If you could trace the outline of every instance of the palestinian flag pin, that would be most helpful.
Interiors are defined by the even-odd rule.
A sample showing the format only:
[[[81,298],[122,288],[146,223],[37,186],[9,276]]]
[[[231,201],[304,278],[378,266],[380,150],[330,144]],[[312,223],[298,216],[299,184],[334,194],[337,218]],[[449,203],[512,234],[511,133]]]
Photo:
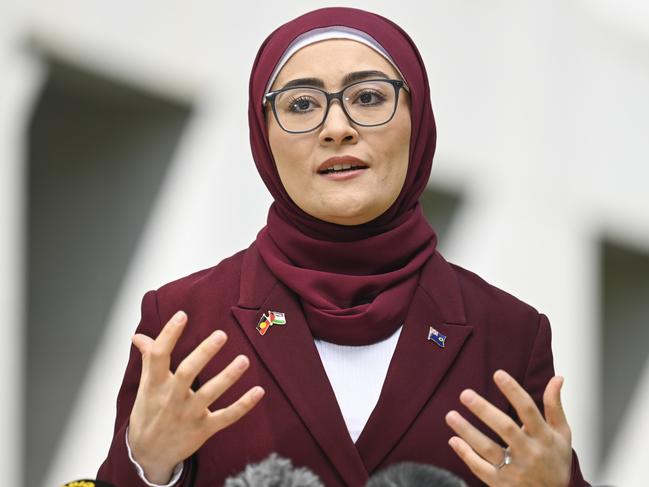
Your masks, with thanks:
[[[282,325],[286,324],[285,314],[280,312],[272,311],[269,310],[268,313],[262,315],[258,324],[256,328],[262,336],[266,333],[271,326],[276,325]]]
[[[432,341],[440,347],[444,349],[445,345],[446,336],[442,334],[434,328],[435,327],[430,326],[428,336],[428,340]]]

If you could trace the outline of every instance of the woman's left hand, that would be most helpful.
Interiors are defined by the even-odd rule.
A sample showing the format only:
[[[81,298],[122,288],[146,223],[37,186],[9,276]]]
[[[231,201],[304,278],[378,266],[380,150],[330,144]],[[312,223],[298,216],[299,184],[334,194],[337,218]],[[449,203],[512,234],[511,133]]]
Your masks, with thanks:
[[[543,395],[545,419],[531,397],[511,376],[502,370],[494,372],[494,381],[513,407],[523,424],[522,428],[509,416],[469,388],[461,393],[460,400],[469,410],[500,436],[508,446],[508,451],[478,430],[456,411],[450,411],[446,416],[447,424],[458,434],[449,440],[449,444],[477,477],[490,486],[567,486],[570,480],[572,455],[571,432],[561,404],[560,393],[564,378],[556,376],[549,381]]]

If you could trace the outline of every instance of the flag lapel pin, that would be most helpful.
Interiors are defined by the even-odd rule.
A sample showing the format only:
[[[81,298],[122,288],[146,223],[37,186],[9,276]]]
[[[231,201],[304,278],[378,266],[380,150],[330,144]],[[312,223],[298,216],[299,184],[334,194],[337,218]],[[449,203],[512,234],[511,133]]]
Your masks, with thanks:
[[[272,325],[282,325],[286,324],[285,314],[280,312],[272,311],[269,310],[268,313],[263,314],[258,323],[256,328],[261,336],[265,335]]]
[[[269,318],[270,321],[272,325],[282,325],[286,324],[286,321],[285,314],[280,312],[272,311],[269,310],[268,314]]]
[[[442,334],[434,328],[435,327],[430,326],[428,336],[428,340],[432,341],[440,347],[443,348],[445,347],[446,336]]]

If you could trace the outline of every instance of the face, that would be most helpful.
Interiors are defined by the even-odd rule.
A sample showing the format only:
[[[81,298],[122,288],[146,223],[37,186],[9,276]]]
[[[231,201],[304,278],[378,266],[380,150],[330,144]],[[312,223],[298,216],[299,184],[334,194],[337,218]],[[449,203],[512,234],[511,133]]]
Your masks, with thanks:
[[[303,211],[320,220],[343,225],[358,225],[372,220],[384,213],[397,198],[404,184],[408,166],[411,125],[408,94],[401,88],[395,116],[388,123],[373,127],[358,126],[349,120],[338,101],[332,101],[325,123],[311,132],[299,134],[288,133],[279,126],[268,103],[266,109],[267,129],[272,152],[281,181],[289,196]],[[346,75],[362,71],[379,71],[391,79],[401,79],[397,72],[387,60],[368,46],[352,40],[334,39],[311,44],[297,51],[281,69],[271,89],[278,90],[293,80],[307,78],[321,81],[321,88],[329,92],[336,92],[344,88],[343,80]],[[350,156],[357,159],[351,161],[337,158]],[[366,79],[376,79],[382,77],[375,73]],[[346,169],[349,164],[353,169]]]

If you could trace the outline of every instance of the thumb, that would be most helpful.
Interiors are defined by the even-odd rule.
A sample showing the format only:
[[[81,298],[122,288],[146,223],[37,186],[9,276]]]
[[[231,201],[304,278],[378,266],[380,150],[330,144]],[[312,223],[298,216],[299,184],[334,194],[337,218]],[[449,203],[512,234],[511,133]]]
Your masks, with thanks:
[[[548,383],[544,392],[543,398],[545,417],[547,422],[550,427],[558,432],[570,443],[571,434],[562,403],[560,393],[564,382],[564,378],[560,376],[554,376]]]

